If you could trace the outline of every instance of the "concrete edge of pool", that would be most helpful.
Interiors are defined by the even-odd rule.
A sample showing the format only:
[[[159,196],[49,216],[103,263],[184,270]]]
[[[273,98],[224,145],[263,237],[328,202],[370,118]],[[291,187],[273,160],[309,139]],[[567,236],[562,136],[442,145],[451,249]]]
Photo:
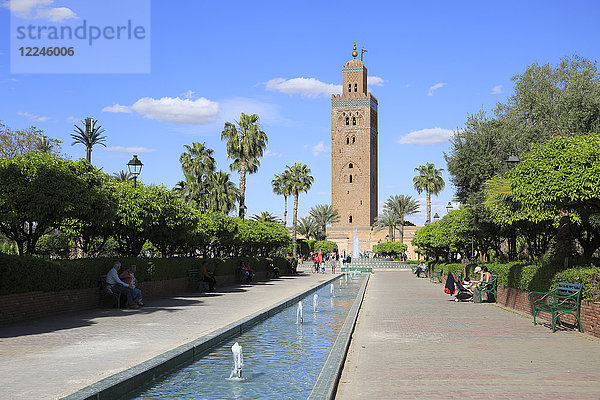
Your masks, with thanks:
[[[308,398],[308,400],[334,399],[338,383],[341,375],[356,323],[370,276],[370,274],[366,274],[368,278],[364,279],[356,298],[338,335],[332,347],[329,355]]]
[[[322,288],[343,275],[338,273],[337,275],[305,291],[290,297],[275,304],[198,338],[127,369],[105,378],[61,399],[64,400],[93,400],[118,399],[183,364],[192,360],[196,357],[204,354],[217,345],[249,329],[255,325],[286,308],[295,304],[300,299]],[[364,293],[364,285],[359,293],[361,299]],[[357,302],[350,311],[352,312]],[[345,323],[342,330],[346,327]]]

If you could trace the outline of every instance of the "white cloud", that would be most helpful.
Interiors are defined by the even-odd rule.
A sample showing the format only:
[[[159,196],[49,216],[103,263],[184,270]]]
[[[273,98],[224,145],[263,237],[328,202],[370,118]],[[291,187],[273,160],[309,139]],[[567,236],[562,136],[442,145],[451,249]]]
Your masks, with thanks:
[[[411,132],[406,135],[402,136],[396,143],[403,144],[412,144],[431,145],[440,144],[446,142],[450,138],[454,131],[447,129],[443,129],[439,127],[428,129],[424,129],[416,131]]]
[[[330,84],[322,82],[314,78],[305,78],[301,77],[291,79],[277,78],[270,80],[265,83],[267,90],[273,91],[277,91],[290,94],[298,93],[304,96],[313,98],[322,95],[340,94],[342,90],[341,85]]]
[[[383,86],[383,84],[385,81],[381,78],[377,76],[368,76],[367,79],[367,85],[370,86]]]
[[[281,156],[281,154],[276,152],[271,152],[271,151],[267,149],[263,154],[264,159],[265,158],[270,157],[276,157],[280,158]]]
[[[145,97],[140,99],[129,108],[141,114],[146,118],[171,122],[177,124],[189,124],[198,125],[207,124],[215,121],[218,113],[219,107],[218,103],[209,100],[205,98],[200,98],[196,100],[191,100],[178,98],[166,97],[159,99]]]
[[[19,80],[14,78],[8,78],[5,80],[9,81],[14,82],[19,82]]]
[[[445,86],[448,83],[438,83],[430,87],[428,92],[428,96],[433,96],[434,92],[435,91]]]
[[[151,149],[144,147],[130,147],[116,146],[112,146],[114,147],[110,147],[103,149],[106,151],[122,152],[133,153],[147,153],[156,151],[156,149]]]
[[[242,112],[248,115],[255,114],[260,115],[260,123],[273,124],[284,124],[290,122],[281,115],[281,114],[279,105],[262,102],[254,99],[241,97],[237,97],[224,100],[219,103],[219,120],[223,122],[228,121],[238,120]]]
[[[31,114],[28,112],[18,112],[17,114],[30,119],[37,122],[43,122],[49,120],[49,117],[42,117],[35,115]]]
[[[502,85],[497,85],[491,89],[490,94],[498,94],[502,93]]]
[[[77,16],[71,9],[63,7],[50,7],[55,2],[52,0],[8,0],[1,4],[20,18],[29,19],[33,18],[42,19],[46,19],[55,22],[61,22],[67,19],[76,19]]]
[[[121,113],[131,113],[131,107],[117,104],[116,104],[112,106],[103,107],[102,112]]]
[[[316,145],[308,146],[312,152],[313,156],[317,157],[320,153],[322,153],[326,152],[330,150],[329,146],[326,146],[323,141],[319,141]]]

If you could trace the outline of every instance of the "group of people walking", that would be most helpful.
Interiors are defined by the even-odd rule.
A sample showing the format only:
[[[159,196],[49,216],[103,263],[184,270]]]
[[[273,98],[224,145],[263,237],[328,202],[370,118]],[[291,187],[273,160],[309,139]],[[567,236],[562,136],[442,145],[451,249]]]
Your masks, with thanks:
[[[336,266],[340,259],[339,253],[335,252],[328,253],[324,254],[320,249],[317,253],[310,253],[310,258],[313,262],[313,268],[312,272],[317,273],[319,272],[324,273],[328,262],[329,263],[332,273],[335,273]]]

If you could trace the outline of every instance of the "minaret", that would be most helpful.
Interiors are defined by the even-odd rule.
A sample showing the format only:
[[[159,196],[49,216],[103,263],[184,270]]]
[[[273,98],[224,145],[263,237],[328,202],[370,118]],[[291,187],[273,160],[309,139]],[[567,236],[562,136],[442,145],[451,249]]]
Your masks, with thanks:
[[[340,221],[333,224],[333,227],[368,227],[372,225],[377,215],[378,205],[378,153],[377,149],[378,137],[377,100],[372,94],[367,92],[367,70],[362,61],[357,59],[356,43],[354,43],[353,58],[342,67],[342,95],[332,95],[332,204],[340,216]]]

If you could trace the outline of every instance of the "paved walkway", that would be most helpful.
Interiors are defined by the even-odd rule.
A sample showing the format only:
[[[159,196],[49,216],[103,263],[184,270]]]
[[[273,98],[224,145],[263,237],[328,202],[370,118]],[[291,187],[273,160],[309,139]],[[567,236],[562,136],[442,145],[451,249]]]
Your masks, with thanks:
[[[81,314],[54,317],[13,326],[0,328],[0,399],[55,399],[72,393],[99,380],[137,364],[238,320],[246,316],[315,286],[332,276],[331,274],[309,274],[249,285],[228,287],[216,293],[152,301],[144,308],[137,310],[98,309]]]
[[[443,285],[430,283],[425,279],[418,279],[407,271],[377,271],[371,277],[335,399],[505,399],[550,399],[557,398],[580,399],[600,399],[600,340],[574,331],[558,331],[554,334],[547,326],[533,326],[531,317],[521,315],[492,304],[455,303],[450,296],[443,294]]]

